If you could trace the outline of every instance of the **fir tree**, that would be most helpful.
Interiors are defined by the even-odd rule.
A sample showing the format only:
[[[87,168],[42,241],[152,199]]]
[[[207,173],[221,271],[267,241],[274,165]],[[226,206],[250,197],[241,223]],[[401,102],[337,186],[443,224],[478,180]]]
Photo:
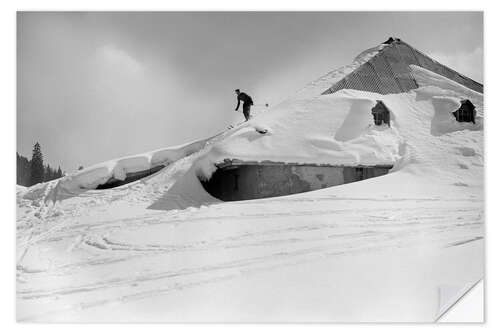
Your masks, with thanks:
[[[25,157],[17,153],[16,152],[17,170],[17,179],[16,183],[19,185],[25,186],[29,186],[30,184],[30,164],[29,159]]]
[[[34,146],[33,148],[32,157],[30,164],[30,186],[44,181],[44,174],[43,155],[41,151],[41,148],[39,143],[37,142]]]
[[[51,179],[51,170],[50,165],[46,164],[48,165],[44,167],[44,181],[50,181]]]
[[[31,161],[25,157],[16,152],[17,171],[16,184],[24,186],[31,186],[44,181],[48,181],[60,178],[65,176],[59,165],[57,170],[51,168],[48,163],[45,167],[43,164],[43,157],[39,143],[35,143],[33,150],[33,156]],[[31,176],[33,171],[33,177]]]

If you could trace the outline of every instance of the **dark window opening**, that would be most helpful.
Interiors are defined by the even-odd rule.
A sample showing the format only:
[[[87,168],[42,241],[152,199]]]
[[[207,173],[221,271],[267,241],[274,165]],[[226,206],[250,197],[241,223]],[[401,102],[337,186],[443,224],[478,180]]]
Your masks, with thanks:
[[[475,107],[471,101],[467,99],[461,101],[461,105],[459,109],[453,112],[453,114],[458,122],[471,122],[475,125],[475,120],[476,112]]]
[[[390,128],[390,113],[388,109],[384,103],[382,101],[378,100],[376,105],[372,108],[372,114],[374,118],[374,124],[378,126],[383,124],[384,123],[388,125]]]
[[[355,180],[358,181],[363,180],[363,168],[355,168]]]
[[[124,185],[146,177],[151,175],[157,172],[165,167],[165,165],[159,165],[149,169],[137,172],[130,173],[126,173],[126,178],[123,180],[119,180],[112,177],[105,183],[97,186],[96,189],[99,190],[104,189],[108,189]]]
[[[239,176],[240,175],[236,174],[234,176],[234,190],[237,191],[238,191],[239,187],[238,189],[238,180]]]

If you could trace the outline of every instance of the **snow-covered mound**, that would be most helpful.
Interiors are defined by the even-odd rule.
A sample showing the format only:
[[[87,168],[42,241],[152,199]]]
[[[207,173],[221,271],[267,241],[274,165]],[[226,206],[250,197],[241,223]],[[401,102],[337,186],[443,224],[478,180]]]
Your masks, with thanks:
[[[161,149],[137,155],[124,157],[95,165],[81,170],[64,178],[58,182],[58,186],[67,190],[72,191],[79,189],[93,189],[109,180],[112,177],[119,180],[125,180],[126,174],[151,169],[160,165],[168,165],[201,149],[206,144],[207,140],[201,140],[183,145]]]
[[[384,95],[356,90],[343,90],[327,95],[319,95],[334,82],[381,50],[383,44],[360,55],[353,64],[313,82],[299,94],[241,124],[210,138],[181,146],[114,160],[90,167],[55,181],[17,190],[18,206],[17,234],[18,316],[22,320],[174,321],[273,320],[324,321],[329,320],[400,321],[435,320],[449,300],[440,300],[436,297],[445,289],[448,296],[482,278],[483,193],[483,95],[418,66],[411,67],[420,88],[405,93]],[[363,181],[290,196],[240,202],[222,203],[204,191],[198,178],[210,178],[217,164],[227,159],[345,165],[395,165],[388,175]],[[158,164],[167,166],[147,178],[108,190],[93,190],[111,178],[124,179],[127,173],[150,169]],[[458,123],[451,113],[458,108],[461,99],[469,99],[477,108],[476,124]],[[391,126],[374,126],[371,109],[379,99],[390,109]],[[304,312],[297,313],[299,303]]]
[[[128,156],[93,165],[66,176],[60,179],[52,181],[48,183],[38,184],[34,186],[29,190],[18,190],[17,193],[22,195],[24,199],[39,200],[41,195],[45,196],[44,200],[51,200],[56,201],[65,197],[70,196],[77,195],[85,190],[94,189],[98,186],[107,183],[111,178],[119,180],[125,180],[127,174],[151,169],[161,165],[166,166],[180,159],[190,155],[202,149],[210,138],[178,146],[160,149],[132,156]]]

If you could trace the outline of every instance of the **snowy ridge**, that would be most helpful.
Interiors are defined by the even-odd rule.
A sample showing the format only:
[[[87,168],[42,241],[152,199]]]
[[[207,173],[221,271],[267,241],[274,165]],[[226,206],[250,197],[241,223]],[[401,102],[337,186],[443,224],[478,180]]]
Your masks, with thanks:
[[[131,173],[150,169],[160,165],[168,165],[203,148],[209,139],[201,140],[182,145],[160,149],[145,153],[131,156],[124,157],[93,165],[66,176],[58,180],[51,181],[50,184],[46,183],[35,185],[27,194],[25,190],[19,190],[18,193],[23,193],[26,198],[36,198],[30,195],[38,192],[42,188],[50,187],[56,190],[74,193],[82,190],[95,189],[97,186],[105,183],[111,178],[123,181],[126,177],[127,173]]]
[[[200,150],[206,143],[208,139],[194,142],[174,147],[169,147],[138,155],[124,157],[95,165],[84,169],[66,177],[60,181],[58,185],[69,190],[73,190],[78,188],[83,189],[92,189],[105,182],[112,177],[119,180],[124,180],[127,173],[136,172],[150,169],[159,165],[167,165],[193,153]]]

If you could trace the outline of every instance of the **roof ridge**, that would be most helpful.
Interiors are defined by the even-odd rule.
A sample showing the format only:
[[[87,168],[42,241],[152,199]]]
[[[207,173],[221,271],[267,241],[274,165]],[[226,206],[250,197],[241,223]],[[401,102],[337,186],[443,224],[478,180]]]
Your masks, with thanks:
[[[375,47],[365,50],[356,57],[351,64],[354,68],[351,72],[347,73],[335,82],[327,89],[322,92],[321,95],[332,93],[344,89],[353,89],[370,91],[382,94],[404,92],[418,88],[418,84],[411,74],[411,65],[416,65],[438,74],[478,92],[483,93],[483,84],[476,81],[441,63],[399,38],[392,37]],[[379,48],[376,53],[364,59],[363,58],[366,52],[375,48]],[[381,56],[383,61],[378,60]]]

